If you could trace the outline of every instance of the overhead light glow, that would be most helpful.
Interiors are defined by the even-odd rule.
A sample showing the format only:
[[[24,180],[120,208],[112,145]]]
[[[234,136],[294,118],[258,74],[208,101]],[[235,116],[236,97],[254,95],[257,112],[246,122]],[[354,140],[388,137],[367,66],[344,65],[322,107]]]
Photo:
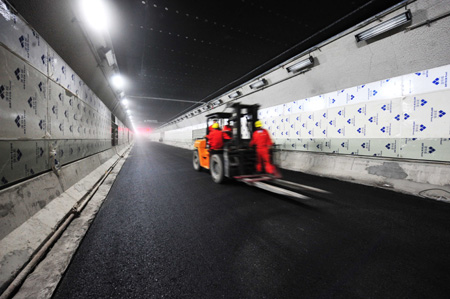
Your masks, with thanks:
[[[121,103],[126,107],[129,103],[128,99],[125,98],[121,100]]]
[[[93,29],[97,31],[103,31],[107,30],[108,26],[108,13],[107,8],[103,0],[80,0],[81,7],[84,17],[85,22]]]
[[[121,75],[117,74],[111,78],[112,83],[116,89],[122,89],[124,87],[125,83],[124,79]]]

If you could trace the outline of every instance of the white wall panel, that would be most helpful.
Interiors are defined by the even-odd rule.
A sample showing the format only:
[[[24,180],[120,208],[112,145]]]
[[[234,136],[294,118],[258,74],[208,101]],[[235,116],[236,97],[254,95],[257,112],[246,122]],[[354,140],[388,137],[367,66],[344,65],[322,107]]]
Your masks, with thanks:
[[[313,151],[317,152],[413,159],[450,160],[450,115],[450,91],[446,85],[447,66],[422,72],[426,75],[411,74],[382,80],[344,89],[326,94],[261,109],[258,114],[265,127],[270,131],[272,139],[283,149],[288,150]],[[424,92],[420,94],[403,96],[406,84],[410,92]],[[431,87],[426,76],[440,78],[438,85],[436,80]],[[248,138],[246,127],[243,123],[243,133]]]
[[[2,125],[1,138],[42,138],[45,136],[47,119],[47,104],[46,100],[47,92],[47,80],[45,76],[37,70],[2,47],[0,47],[0,65],[4,66],[0,70],[0,103],[1,111],[0,117]]]
[[[363,89],[367,96],[369,101],[382,100],[396,98],[401,97],[403,93],[402,88],[403,79],[400,75],[400,77],[396,77],[366,84]]]
[[[444,91],[414,96],[409,96],[404,99],[402,103],[403,112],[402,117],[403,128],[402,129],[403,133],[402,137],[407,138],[446,138],[450,137],[450,90],[444,90]]]
[[[41,72],[47,75],[47,64],[48,60],[47,56],[48,48],[47,44],[36,31],[31,28],[19,17],[7,9],[6,5],[0,1],[0,8],[1,12],[0,21],[0,43],[4,45],[12,51],[27,61]]]
[[[325,97],[323,96],[314,96],[316,97],[309,98],[304,100],[304,111],[307,112],[313,112],[319,110],[321,110],[327,108],[327,101]]]
[[[420,71],[410,74],[403,76],[403,95],[410,95],[427,93],[431,92],[440,91],[445,89],[449,89],[448,80],[448,74],[450,71],[450,65],[446,65],[444,66],[435,68],[427,70]]]
[[[0,141],[0,186],[7,184],[31,175],[37,174],[48,169],[48,152],[47,141],[42,140],[40,141]]]

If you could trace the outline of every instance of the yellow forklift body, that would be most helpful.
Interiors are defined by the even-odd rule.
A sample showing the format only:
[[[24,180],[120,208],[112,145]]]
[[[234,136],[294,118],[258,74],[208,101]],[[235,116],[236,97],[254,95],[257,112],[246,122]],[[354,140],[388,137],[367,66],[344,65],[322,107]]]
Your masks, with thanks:
[[[202,168],[209,169],[210,161],[210,154],[207,148],[206,147],[206,139],[199,139],[195,141],[194,146],[198,151],[200,165]]]

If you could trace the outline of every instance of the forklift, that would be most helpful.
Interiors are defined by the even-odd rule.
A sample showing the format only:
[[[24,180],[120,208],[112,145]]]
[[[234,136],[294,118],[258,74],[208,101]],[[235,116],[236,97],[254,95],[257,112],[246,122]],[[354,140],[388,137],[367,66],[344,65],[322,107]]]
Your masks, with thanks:
[[[206,135],[208,135],[210,126],[216,120],[220,124],[227,120],[233,122],[233,129],[229,140],[225,139],[223,149],[219,150],[209,150],[206,138],[199,138],[195,140],[193,155],[193,166],[195,170],[200,171],[203,169],[209,169],[214,183],[222,183],[226,178],[239,180],[248,183],[271,180],[281,177],[276,169],[276,175],[264,174],[256,174],[256,152],[254,148],[250,148],[249,145],[251,138],[247,139],[242,138],[242,121],[246,120],[246,125],[251,137],[255,129],[255,123],[257,120],[259,105],[246,105],[239,103],[233,103],[227,108],[232,108],[234,112],[219,112],[206,115]]]

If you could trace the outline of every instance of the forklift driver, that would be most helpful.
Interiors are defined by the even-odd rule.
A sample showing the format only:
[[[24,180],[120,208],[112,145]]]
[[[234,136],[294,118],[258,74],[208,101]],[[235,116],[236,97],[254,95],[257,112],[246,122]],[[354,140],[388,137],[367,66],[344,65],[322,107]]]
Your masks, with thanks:
[[[208,141],[210,151],[211,150],[219,150],[223,148],[223,134],[219,127],[219,124],[216,122],[211,125],[211,129],[209,133],[206,137]]]
[[[256,168],[257,172],[262,172],[262,164],[264,164],[264,168],[267,173],[272,174],[276,174],[276,168],[271,164],[270,160],[270,156],[269,152],[270,148],[273,144],[269,133],[266,129],[262,128],[262,122],[258,120],[255,123],[255,130],[252,136],[249,146],[256,146],[256,150],[257,158]]]
[[[216,119],[214,119],[213,122],[213,124],[208,127],[208,134],[213,131],[213,128],[214,124],[218,124]]]

